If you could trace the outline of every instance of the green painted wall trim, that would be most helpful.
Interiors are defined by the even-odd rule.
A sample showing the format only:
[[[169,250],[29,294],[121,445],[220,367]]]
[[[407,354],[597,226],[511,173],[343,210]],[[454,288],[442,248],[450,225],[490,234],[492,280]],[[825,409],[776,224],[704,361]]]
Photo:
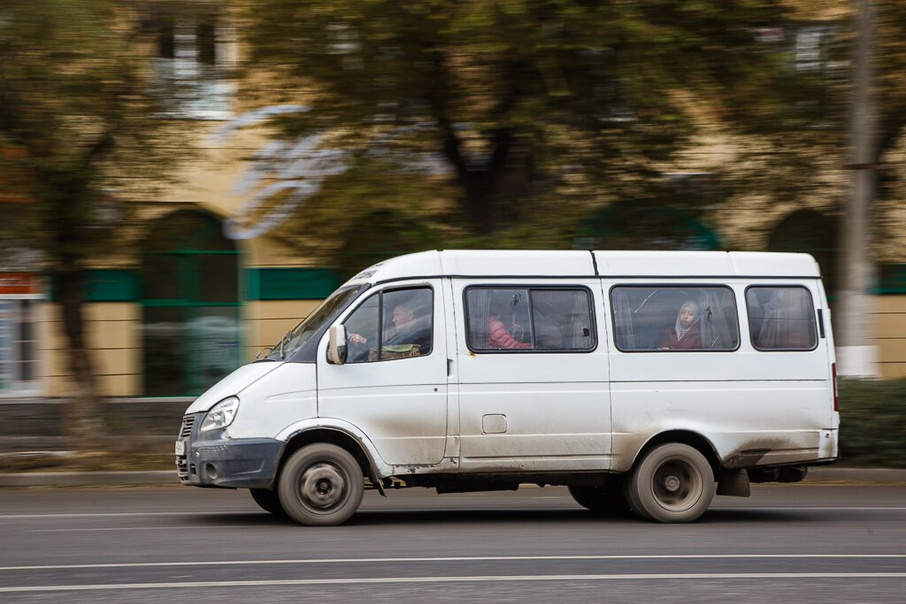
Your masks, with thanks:
[[[328,268],[251,268],[245,270],[247,301],[298,300],[320,300],[329,296],[341,283],[340,278]],[[136,269],[92,269],[87,271],[86,302],[132,302],[141,303],[141,272]],[[56,285],[51,282],[51,301],[59,302]]]
[[[325,298],[341,284],[340,278],[331,270],[326,268],[246,268],[246,300],[252,301],[285,300],[320,300]],[[87,273],[86,302],[141,302],[141,272],[134,269],[89,269]],[[878,287],[872,292],[878,295],[906,295],[906,264],[883,264],[878,266]],[[56,284],[51,282],[51,301],[59,302]]]
[[[138,271],[125,269],[94,269],[88,271],[87,288],[87,300],[93,302],[131,302],[140,299],[140,280]]]
[[[88,269],[86,273],[85,302],[136,302],[140,300],[140,275],[137,270],[127,269]],[[50,290],[50,297],[52,302],[59,302],[58,286],[51,277]]]
[[[872,293],[883,295],[899,295],[906,294],[906,264],[882,264],[878,266],[878,288]]]
[[[341,283],[337,275],[327,268],[251,268],[246,271],[247,300],[253,301],[296,300],[320,300],[329,296]]]

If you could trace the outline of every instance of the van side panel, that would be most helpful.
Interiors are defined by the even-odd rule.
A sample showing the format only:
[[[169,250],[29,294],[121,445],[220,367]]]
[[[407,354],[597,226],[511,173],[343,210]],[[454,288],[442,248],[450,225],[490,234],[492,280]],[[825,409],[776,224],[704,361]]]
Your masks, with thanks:
[[[472,351],[468,348],[464,309],[465,291],[470,286],[507,286],[528,285],[524,280],[454,280],[453,285],[457,322],[457,360],[459,388],[461,467],[464,471],[483,472],[604,471],[610,469],[611,438],[607,351],[604,312],[597,279],[578,279],[572,280],[532,280],[531,287],[580,287],[590,291],[596,323],[596,349],[589,351],[577,352],[518,350],[488,352]]]
[[[628,471],[645,442],[660,433],[675,430],[686,430],[700,434],[709,440],[724,467],[742,467],[815,461],[823,455],[821,439],[834,424],[832,404],[828,339],[818,339],[817,349],[806,351],[760,351],[752,345],[746,312],[745,289],[752,281],[721,280],[718,284],[733,287],[738,311],[740,336],[738,349],[730,351],[670,351],[623,352],[614,347],[610,356],[614,436],[614,471]],[[808,288],[818,307],[823,306],[823,295],[814,279],[795,283]],[[618,283],[605,283],[605,290]]]

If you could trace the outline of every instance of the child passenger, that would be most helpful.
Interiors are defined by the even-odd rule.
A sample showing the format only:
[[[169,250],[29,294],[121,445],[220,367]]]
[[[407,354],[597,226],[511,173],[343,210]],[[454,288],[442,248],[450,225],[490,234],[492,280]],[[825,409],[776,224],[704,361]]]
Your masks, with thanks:
[[[702,349],[702,340],[699,305],[691,300],[687,300],[680,307],[674,326],[666,331],[665,335],[660,347],[662,349],[690,350],[691,349]]]

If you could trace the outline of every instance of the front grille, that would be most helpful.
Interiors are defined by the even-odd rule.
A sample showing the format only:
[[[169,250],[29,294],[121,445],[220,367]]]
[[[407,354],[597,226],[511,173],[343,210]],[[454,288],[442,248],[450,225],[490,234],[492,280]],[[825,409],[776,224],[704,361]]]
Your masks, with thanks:
[[[178,478],[182,481],[187,481],[189,477],[188,464],[186,457],[178,457],[176,462],[177,468]]]
[[[179,438],[185,438],[190,436],[192,431],[193,426],[195,421],[195,415],[184,415],[183,420],[179,435]]]
[[[189,414],[184,416],[177,440],[187,439],[191,437],[193,428],[196,418],[196,414]],[[189,479],[189,466],[187,456],[183,455],[177,455],[176,462],[178,476],[181,482],[187,482]],[[189,443],[185,443],[187,447]]]

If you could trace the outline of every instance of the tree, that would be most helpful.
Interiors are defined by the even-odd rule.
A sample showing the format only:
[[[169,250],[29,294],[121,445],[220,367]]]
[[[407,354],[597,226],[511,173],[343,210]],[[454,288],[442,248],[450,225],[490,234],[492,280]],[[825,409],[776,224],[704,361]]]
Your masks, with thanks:
[[[657,0],[642,2],[587,2],[579,0],[511,0],[504,2],[433,0],[422,2],[372,1],[260,0],[248,14],[247,40],[261,103],[304,101],[311,111],[273,120],[283,138],[331,132],[334,145],[351,152],[348,162],[373,161],[375,148],[400,171],[413,156],[428,154],[446,166],[446,183],[452,185],[453,203],[468,233],[478,234],[477,243],[500,245],[502,232],[532,218],[540,236],[546,231],[569,228],[562,218],[609,200],[650,198],[665,165],[695,131],[694,110],[704,105],[715,118],[745,133],[776,129],[778,112],[807,90],[783,84],[780,53],[756,41],[757,28],[777,25],[786,15],[781,3],[768,0]],[[324,194],[338,198],[353,170],[325,182]],[[311,225],[313,202],[300,217],[299,232]],[[346,208],[364,201],[346,197]]]
[[[128,15],[121,4],[110,0],[5,0],[0,8],[0,147],[6,150],[0,157],[0,184],[20,198],[2,224],[5,242],[38,249],[48,273],[52,276],[61,307],[73,382],[74,412],[68,426],[83,445],[95,429],[97,393],[92,364],[85,341],[83,307],[87,264],[94,256],[116,254],[115,234],[127,224],[128,205],[116,196],[117,187],[154,182],[174,160],[171,123],[158,118],[158,106],[148,87]]]
[[[879,201],[892,196],[897,183],[883,168],[888,155],[901,140],[906,129],[906,7],[895,0],[856,0],[852,4],[857,39],[855,43],[853,85],[850,97],[852,102],[851,143],[849,167],[853,175],[852,191],[841,219],[841,250],[843,255],[840,296],[841,300],[839,350],[842,375],[877,376],[873,355],[867,352],[873,339],[869,292],[875,287],[876,275],[872,258],[875,246],[874,209]]]

